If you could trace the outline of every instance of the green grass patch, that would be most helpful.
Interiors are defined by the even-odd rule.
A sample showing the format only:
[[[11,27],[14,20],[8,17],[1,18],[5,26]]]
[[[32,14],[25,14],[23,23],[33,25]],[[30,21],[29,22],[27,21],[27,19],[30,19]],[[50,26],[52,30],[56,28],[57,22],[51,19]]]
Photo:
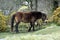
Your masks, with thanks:
[[[5,32],[1,32],[0,34],[0,38],[6,40],[60,40],[60,27],[55,25],[56,24],[49,24],[51,25],[47,25],[43,26],[47,28],[45,28],[37,31],[31,32],[22,32],[15,34],[17,33]],[[22,31],[23,31],[23,30],[22,29]],[[25,31],[26,31],[26,30],[25,29]]]

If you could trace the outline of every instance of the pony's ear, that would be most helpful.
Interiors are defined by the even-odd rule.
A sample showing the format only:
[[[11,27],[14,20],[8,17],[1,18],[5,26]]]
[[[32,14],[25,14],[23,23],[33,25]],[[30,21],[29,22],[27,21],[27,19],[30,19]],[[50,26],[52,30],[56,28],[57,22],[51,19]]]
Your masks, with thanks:
[[[48,20],[47,16],[46,19],[47,20]]]

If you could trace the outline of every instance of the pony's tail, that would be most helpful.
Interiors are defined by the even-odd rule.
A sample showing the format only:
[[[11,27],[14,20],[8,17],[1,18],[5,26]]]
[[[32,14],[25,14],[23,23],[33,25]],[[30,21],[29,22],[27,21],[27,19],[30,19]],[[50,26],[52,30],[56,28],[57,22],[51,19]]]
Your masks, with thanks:
[[[13,31],[14,23],[15,15],[13,15],[11,19],[11,31]]]

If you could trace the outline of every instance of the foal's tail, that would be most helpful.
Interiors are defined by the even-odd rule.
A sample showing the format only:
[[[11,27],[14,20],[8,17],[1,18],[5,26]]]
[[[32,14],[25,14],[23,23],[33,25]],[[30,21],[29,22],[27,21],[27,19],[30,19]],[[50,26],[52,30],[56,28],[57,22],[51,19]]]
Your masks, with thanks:
[[[14,22],[15,16],[14,14],[11,19],[11,31],[13,31]]]

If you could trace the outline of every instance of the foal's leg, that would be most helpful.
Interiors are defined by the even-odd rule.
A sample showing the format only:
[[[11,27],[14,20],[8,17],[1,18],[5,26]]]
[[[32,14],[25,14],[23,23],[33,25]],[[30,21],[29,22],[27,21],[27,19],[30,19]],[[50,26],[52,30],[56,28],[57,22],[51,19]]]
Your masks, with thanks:
[[[16,33],[20,31],[18,31],[18,26],[20,22],[17,22],[15,26],[16,31],[15,29]]]

